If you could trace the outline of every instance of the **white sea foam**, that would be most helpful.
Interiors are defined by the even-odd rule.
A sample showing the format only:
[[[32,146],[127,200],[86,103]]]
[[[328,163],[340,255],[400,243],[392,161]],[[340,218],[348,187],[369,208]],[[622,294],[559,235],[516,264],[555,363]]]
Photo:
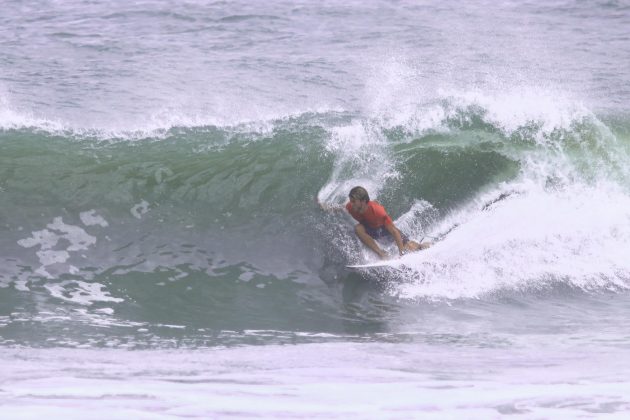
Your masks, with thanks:
[[[42,266],[48,266],[57,263],[64,263],[70,258],[70,254],[65,250],[41,250],[36,253]]]
[[[148,213],[150,209],[149,204],[147,201],[143,200],[141,202],[133,206],[130,211],[133,216],[138,219],[141,219],[144,214]]]
[[[59,121],[42,117],[38,117],[28,112],[17,110],[11,104],[7,93],[0,91],[0,130],[28,128],[32,128],[41,129],[42,131],[59,132],[63,131],[65,128],[63,124]]]
[[[484,91],[480,89],[463,90],[443,89],[438,91],[438,96],[448,100],[453,110],[466,110],[474,106],[483,111],[484,120],[503,130],[508,135],[535,122],[540,128],[538,140],[542,143],[546,141],[541,135],[560,129],[570,130],[573,123],[594,115],[581,102],[563,92],[549,87],[534,86],[515,86],[507,89]]]
[[[98,283],[90,283],[83,281],[73,280],[69,280],[58,283],[47,283],[43,286],[50,291],[52,296],[66,301],[82,305],[91,305],[95,302],[122,302],[124,299],[112,297],[108,292],[103,290],[105,286]]]
[[[80,213],[80,218],[84,225],[88,226],[92,226],[97,225],[103,227],[107,227],[108,223],[103,217],[96,214],[96,210],[92,209],[92,210]]]
[[[306,114],[322,114],[330,112],[344,112],[345,110],[338,106],[325,104],[304,106],[297,110],[293,107],[279,105],[275,107],[258,105],[241,106],[233,106],[228,109],[220,107],[214,109],[200,109],[183,106],[165,106],[132,119],[117,120],[112,118],[102,123],[83,124],[74,121],[37,115],[34,111],[18,109],[11,104],[8,94],[0,92],[0,130],[19,129],[34,129],[51,134],[103,140],[136,140],[149,138],[162,139],[174,128],[219,127],[235,133],[245,132],[260,135],[269,135],[280,122]]]
[[[391,266],[403,266],[407,271],[403,276],[412,282],[392,288],[399,296],[407,298],[472,298],[503,290],[540,289],[558,282],[586,290],[630,289],[630,263],[625,252],[630,246],[630,198],[617,188],[604,189],[600,188],[578,187],[555,193],[535,188],[503,199],[482,210],[472,205],[453,214],[436,229],[457,225],[445,238],[429,249],[391,262]]]
[[[30,237],[18,240],[17,244],[25,248],[39,248],[35,253],[41,265],[33,270],[33,274],[54,281],[60,274],[65,273],[76,275],[80,274],[82,270],[67,262],[81,251],[86,251],[96,244],[97,238],[91,235],[79,226],[64,223],[62,217],[56,217],[42,230],[32,232]],[[118,302],[123,300],[111,297],[107,292],[102,290],[105,286],[99,284],[73,280],[56,283],[52,282],[44,284],[52,296],[83,305],[90,305],[96,301],[107,301]],[[87,226],[95,226],[106,227],[107,223],[104,219],[96,215],[94,209],[80,214],[82,222]],[[31,273],[21,272],[12,283],[21,290],[28,290],[27,284],[31,277]],[[90,277],[89,273],[83,277]]]
[[[107,411],[107,418],[153,417],[157,414],[203,418],[231,416],[238,418],[320,417],[333,418],[460,418],[485,419],[513,415],[542,418],[573,418],[605,414],[611,418],[624,418],[630,408],[627,364],[623,350],[596,351],[591,349],[513,349],[507,354],[504,349],[453,346],[449,347],[400,343],[390,344],[363,344],[340,343],[285,346],[261,346],[199,351],[145,351],[62,349],[2,349],[3,393],[3,414],[9,417],[39,418],[43,415],[68,418],[94,417],[95,408]]]
[[[89,235],[85,230],[78,226],[70,225],[64,223],[62,217],[55,217],[53,222],[47,225],[47,229],[32,232],[32,236],[28,238],[22,239],[17,242],[20,246],[27,248],[40,247],[37,255],[43,267],[67,261],[70,255],[69,252],[74,252],[87,249],[96,243],[96,237]],[[64,249],[53,249],[62,240],[68,241],[69,245]]]
[[[363,113],[365,117],[373,121],[381,127],[389,128],[402,127],[409,131],[419,133],[430,131],[443,130],[445,121],[448,116],[448,112],[436,90],[437,86],[433,83],[428,82],[422,73],[421,67],[413,65],[409,60],[399,56],[388,55],[385,59],[368,66],[363,97]]]
[[[488,75],[482,83],[456,83],[439,75],[430,74],[425,63],[414,62],[403,55],[390,55],[368,66],[362,101],[364,117],[384,128],[402,128],[408,132],[418,134],[447,131],[451,120],[469,123],[474,115],[480,117],[486,122],[501,130],[507,136],[533,125],[537,127],[534,139],[540,143],[547,143],[549,134],[559,130],[571,130],[574,124],[585,119],[596,121],[595,116],[582,99],[561,86],[539,81],[516,78],[509,74]]]

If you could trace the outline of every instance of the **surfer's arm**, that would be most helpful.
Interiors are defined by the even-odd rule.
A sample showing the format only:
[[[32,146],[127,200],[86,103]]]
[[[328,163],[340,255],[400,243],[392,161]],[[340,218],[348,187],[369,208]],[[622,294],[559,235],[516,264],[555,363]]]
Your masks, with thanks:
[[[392,235],[399,250],[399,254],[402,256],[404,254],[405,250],[402,238],[400,232],[393,223],[389,223],[384,225],[385,229]]]
[[[373,251],[378,254],[381,259],[388,259],[389,257],[387,253],[381,249],[373,238],[367,232],[364,225],[360,223],[355,226],[355,232],[361,241]]]

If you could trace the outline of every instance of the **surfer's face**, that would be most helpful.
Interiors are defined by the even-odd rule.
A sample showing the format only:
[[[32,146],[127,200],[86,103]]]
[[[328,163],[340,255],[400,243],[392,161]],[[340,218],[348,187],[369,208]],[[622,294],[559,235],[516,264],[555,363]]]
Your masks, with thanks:
[[[351,198],[350,201],[353,211],[357,212],[361,214],[366,210],[367,206],[367,202],[355,198]]]

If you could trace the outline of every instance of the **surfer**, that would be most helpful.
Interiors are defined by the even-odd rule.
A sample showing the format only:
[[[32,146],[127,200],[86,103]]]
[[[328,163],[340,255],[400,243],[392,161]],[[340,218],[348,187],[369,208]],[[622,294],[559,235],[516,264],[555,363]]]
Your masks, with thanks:
[[[419,243],[412,241],[396,227],[391,218],[387,213],[384,207],[375,201],[371,201],[367,190],[359,185],[351,189],[349,196],[349,202],[346,204],[345,208],[354,219],[359,222],[355,227],[355,232],[359,238],[366,246],[379,255],[380,259],[387,259],[388,255],[385,251],[381,249],[375,239],[394,240],[401,256],[406,253],[428,248],[432,244],[428,243]],[[320,206],[325,210],[334,208],[320,204]]]

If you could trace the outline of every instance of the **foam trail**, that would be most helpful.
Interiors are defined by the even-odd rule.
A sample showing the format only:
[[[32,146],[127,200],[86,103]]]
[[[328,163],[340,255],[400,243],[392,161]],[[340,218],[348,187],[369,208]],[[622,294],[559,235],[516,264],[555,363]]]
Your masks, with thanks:
[[[489,208],[453,217],[451,221],[459,219],[460,225],[443,240],[427,251],[406,256],[392,264],[409,268],[406,278],[414,281],[397,288],[396,293],[407,298],[473,298],[501,290],[523,290],[544,288],[559,282],[584,290],[621,289],[630,288],[630,264],[624,251],[630,247],[630,197],[613,186],[608,190],[577,187],[559,194],[550,194],[542,190],[535,190],[497,202]]]

